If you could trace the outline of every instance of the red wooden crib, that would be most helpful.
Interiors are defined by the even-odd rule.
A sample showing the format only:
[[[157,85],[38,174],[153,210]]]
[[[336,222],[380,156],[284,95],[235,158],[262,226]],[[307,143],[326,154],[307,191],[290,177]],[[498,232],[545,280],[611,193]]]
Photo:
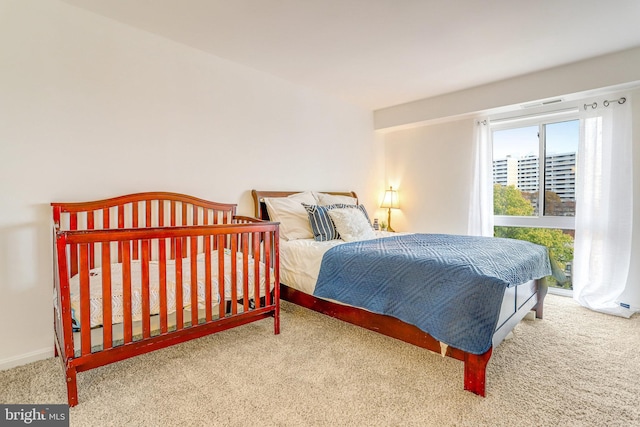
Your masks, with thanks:
[[[54,316],[56,356],[60,356],[65,368],[69,406],[78,404],[77,373],[192,339],[269,317],[274,317],[274,333],[279,334],[279,286],[279,277],[278,224],[247,217],[236,216],[236,205],[211,202],[182,194],[163,192],[147,192],[103,200],[79,203],[53,203],[55,287]]]

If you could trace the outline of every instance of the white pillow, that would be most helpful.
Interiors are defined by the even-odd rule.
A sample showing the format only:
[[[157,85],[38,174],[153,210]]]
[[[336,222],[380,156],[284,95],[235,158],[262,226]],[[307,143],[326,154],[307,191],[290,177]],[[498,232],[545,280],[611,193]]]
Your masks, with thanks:
[[[361,210],[356,208],[338,208],[329,210],[328,214],[332,220],[340,236],[340,238],[346,242],[373,239],[377,237],[370,224]]]
[[[323,206],[335,204],[353,204],[353,205],[357,204],[357,199],[353,197],[342,195],[334,195],[326,193],[314,193],[318,200],[317,204]]]
[[[271,221],[280,222],[280,237],[285,240],[292,240],[308,238],[313,238],[313,233],[310,224],[307,212],[301,203],[311,204],[312,205],[317,202],[311,191],[306,192],[293,194],[287,197],[269,198],[264,199]]]

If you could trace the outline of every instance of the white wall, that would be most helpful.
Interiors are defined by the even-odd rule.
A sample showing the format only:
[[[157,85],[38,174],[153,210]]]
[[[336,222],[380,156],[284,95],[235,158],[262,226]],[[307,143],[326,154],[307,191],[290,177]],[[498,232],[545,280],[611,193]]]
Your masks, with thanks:
[[[435,233],[466,234],[469,202],[472,159],[472,138],[474,122],[470,119],[412,128],[390,133],[385,136],[386,173],[389,180],[399,191],[401,209],[392,211],[392,222],[394,230]]]
[[[49,202],[55,201],[78,201],[100,199],[139,191],[174,191],[223,202],[239,202],[240,214],[253,214],[250,189],[287,189],[356,190],[372,211],[380,191],[381,143],[375,140],[371,112],[309,91],[278,79],[53,0],[5,0],[0,3],[0,339],[0,369],[52,355],[52,258]]]

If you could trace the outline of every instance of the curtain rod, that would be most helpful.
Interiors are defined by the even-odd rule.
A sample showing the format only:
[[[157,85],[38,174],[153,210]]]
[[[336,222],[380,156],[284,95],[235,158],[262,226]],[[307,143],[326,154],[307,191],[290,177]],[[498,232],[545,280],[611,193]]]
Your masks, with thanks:
[[[625,97],[622,97],[616,100],[607,100],[603,101],[603,105],[607,107],[609,106],[611,102],[616,102],[619,104],[623,104],[627,101]],[[591,104],[584,104],[584,110],[587,110],[588,107],[591,107],[592,109],[596,109],[598,105],[596,101]]]

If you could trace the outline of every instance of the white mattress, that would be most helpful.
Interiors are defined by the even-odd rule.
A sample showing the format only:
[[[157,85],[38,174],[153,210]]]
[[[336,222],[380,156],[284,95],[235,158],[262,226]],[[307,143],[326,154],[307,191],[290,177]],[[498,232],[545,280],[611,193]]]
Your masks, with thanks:
[[[90,286],[90,310],[91,328],[98,326],[103,323],[102,282],[102,267],[90,270],[89,278]],[[112,324],[123,323],[123,294],[122,263],[111,264]],[[131,261],[132,321],[142,320],[142,313],[141,275],[142,265],[140,260]],[[149,266],[149,302],[151,315],[158,314],[160,310],[159,277],[159,261],[150,261]],[[175,260],[166,260],[166,278],[167,306],[168,314],[176,311]],[[205,309],[205,264],[204,253],[197,256],[197,281],[198,309]],[[191,270],[189,258],[184,258],[182,271],[183,281],[182,288],[184,309],[191,310]],[[80,291],[79,274],[70,279],[71,306],[74,311],[74,318],[80,321]],[[218,290],[218,251],[212,251],[212,306],[220,303],[220,296]],[[224,280],[225,294],[225,300],[231,300],[232,293],[231,274],[231,258],[230,251],[225,250],[225,276]],[[238,299],[243,298],[243,270],[242,253],[238,251],[236,268],[237,276],[236,286]],[[254,260],[249,258],[249,299],[254,297]],[[261,261],[260,266],[260,296],[265,296],[265,266]],[[269,289],[273,290],[275,279],[271,271]]]
[[[326,251],[335,246],[346,243],[339,239],[322,242],[316,241],[313,239],[302,239],[287,241],[280,239],[280,282],[290,287],[311,295],[313,294],[319,273],[323,256]],[[376,231],[376,237],[386,237],[398,235],[399,233]]]

